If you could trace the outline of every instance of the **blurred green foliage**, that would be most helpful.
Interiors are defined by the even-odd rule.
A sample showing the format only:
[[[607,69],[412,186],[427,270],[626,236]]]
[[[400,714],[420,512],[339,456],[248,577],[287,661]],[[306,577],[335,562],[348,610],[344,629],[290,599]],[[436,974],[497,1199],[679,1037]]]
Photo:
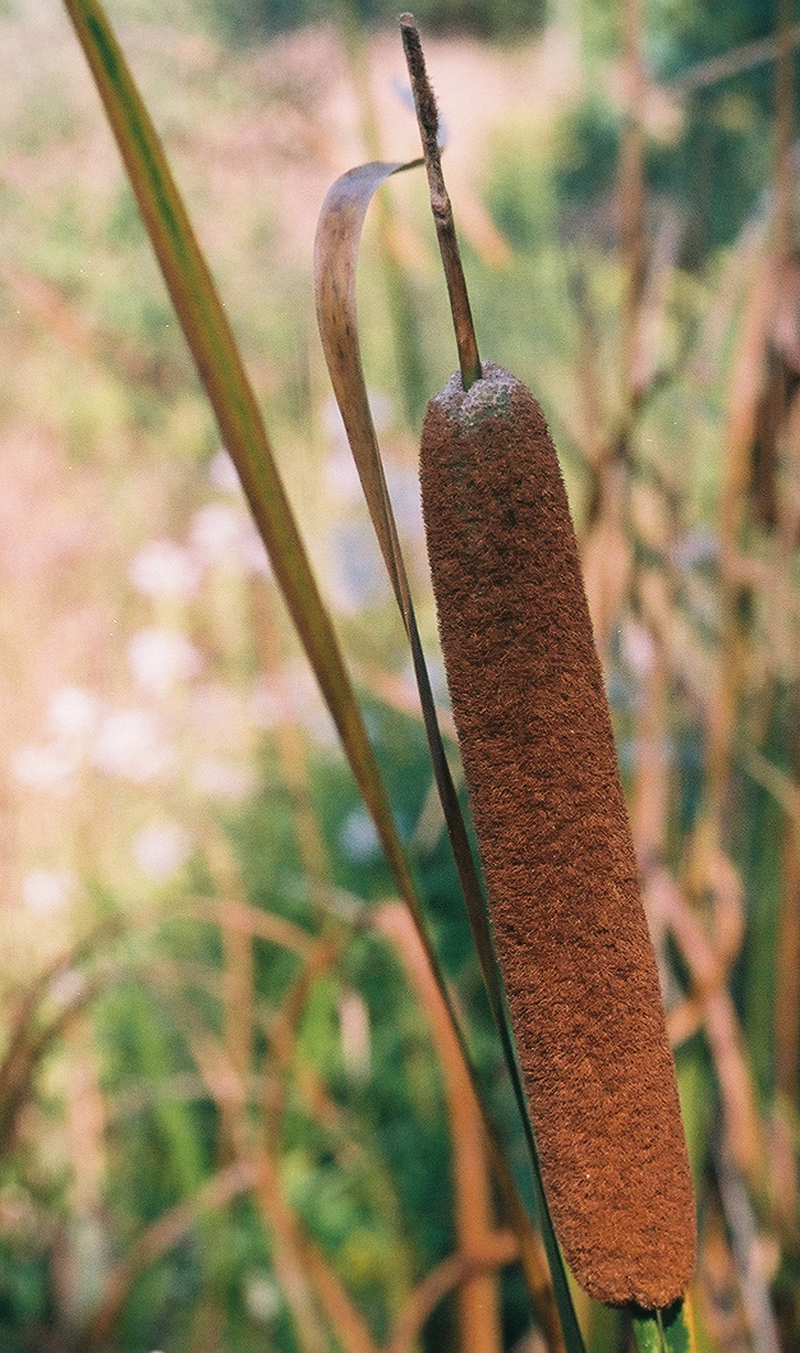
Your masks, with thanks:
[[[646,175],[654,204],[660,201],[681,212],[685,222],[681,262],[696,269],[718,248],[731,243],[749,218],[766,188],[771,168],[774,64],[764,58],[739,71],[735,60],[741,48],[774,34],[775,8],[758,0],[735,0],[722,6],[706,6],[691,0],[652,0],[644,5],[644,61],[649,77],[673,99],[673,113],[659,125],[647,116]],[[563,210],[575,228],[596,229],[596,206],[609,191],[618,157],[623,118],[619,106],[595,89],[570,109],[563,122],[555,179]],[[589,67],[620,55],[621,7],[604,3],[584,3],[581,12],[585,56]],[[729,65],[703,71],[703,63],[726,57]],[[683,86],[691,72],[696,81],[687,92]]]

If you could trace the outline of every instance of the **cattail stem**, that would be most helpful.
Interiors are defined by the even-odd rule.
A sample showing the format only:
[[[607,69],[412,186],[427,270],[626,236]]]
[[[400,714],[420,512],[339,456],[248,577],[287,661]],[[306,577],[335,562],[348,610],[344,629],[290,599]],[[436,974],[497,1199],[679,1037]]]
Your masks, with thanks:
[[[411,82],[428,179],[431,203],[450,301],[463,386],[466,392],[481,377],[482,371],[473,321],[455,229],[452,207],[443,176],[439,138],[439,122],[436,101],[428,78],[418,30],[413,15],[404,12],[400,17],[403,44]]]

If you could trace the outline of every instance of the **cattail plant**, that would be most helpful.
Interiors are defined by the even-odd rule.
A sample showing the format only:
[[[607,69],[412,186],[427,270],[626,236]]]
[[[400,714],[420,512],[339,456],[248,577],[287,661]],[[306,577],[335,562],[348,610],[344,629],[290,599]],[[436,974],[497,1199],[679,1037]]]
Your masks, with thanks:
[[[636,862],[615,753],[610,717],[581,577],[576,541],[555,450],[539,403],[525,386],[501,367],[480,361],[440,162],[437,113],[412,15],[400,17],[459,349],[460,369],[428,406],[422,433],[420,474],[426,534],[445,666],[483,867],[493,929],[545,1184],[557,1235],[577,1279],[601,1302],[661,1310],[681,1298],[696,1261],[694,1202],[672,1058],[667,1038],[655,960],[639,892]]]

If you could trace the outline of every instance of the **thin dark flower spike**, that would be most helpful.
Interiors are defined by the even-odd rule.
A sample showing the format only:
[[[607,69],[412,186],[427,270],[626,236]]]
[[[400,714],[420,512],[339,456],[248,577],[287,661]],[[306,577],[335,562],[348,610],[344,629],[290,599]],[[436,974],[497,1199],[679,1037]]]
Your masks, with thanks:
[[[421,133],[432,208],[451,306],[463,385],[466,391],[481,375],[481,366],[472,316],[455,230],[452,208],[443,175],[439,142],[439,119],[435,98],[427,77],[419,34],[412,14],[404,13],[399,18],[405,54],[411,79],[417,117]]]
[[[566,1257],[582,1286],[601,1302],[659,1310],[679,1300],[693,1275],[696,1248],[694,1202],[674,1071],[615,752],[612,729],[580,571],[577,547],[557,458],[540,406],[524,385],[499,367],[486,363],[473,383],[457,373],[428,407],[422,434],[421,483],[429,556],[448,680],[487,885],[491,914],[550,1207]],[[431,142],[430,88],[414,91],[427,161]],[[400,18],[407,53],[420,45],[412,17]],[[420,50],[410,70],[414,84],[427,84]],[[432,203],[439,230],[441,198]]]

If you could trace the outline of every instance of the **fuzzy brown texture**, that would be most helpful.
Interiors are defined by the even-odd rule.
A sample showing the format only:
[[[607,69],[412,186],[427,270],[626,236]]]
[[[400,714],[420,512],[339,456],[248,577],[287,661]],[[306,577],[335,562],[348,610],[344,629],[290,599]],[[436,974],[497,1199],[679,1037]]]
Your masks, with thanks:
[[[491,915],[554,1225],[570,1266],[588,1293],[604,1303],[663,1308],[685,1292],[695,1264],[695,1209],[672,1058],[666,1035],[656,964],[640,896],[635,857],[619,775],[607,702],[581,578],[576,542],[557,458],[541,409],[527,388],[499,367],[484,363],[484,377],[465,394],[458,374],[428,406],[422,437],[421,476],[425,523],[447,675],[484,869]]]

